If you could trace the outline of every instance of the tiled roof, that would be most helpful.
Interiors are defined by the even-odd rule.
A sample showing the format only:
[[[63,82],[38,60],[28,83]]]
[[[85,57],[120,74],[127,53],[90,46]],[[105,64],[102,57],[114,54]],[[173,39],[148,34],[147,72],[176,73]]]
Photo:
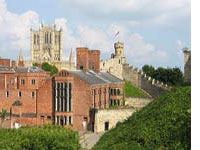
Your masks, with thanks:
[[[92,85],[104,84],[115,83],[122,83],[123,81],[112,75],[106,72],[94,73],[96,72],[91,71],[85,72],[81,70],[76,70],[78,71],[70,71],[70,73],[71,73],[76,76],[77,76],[88,83]]]

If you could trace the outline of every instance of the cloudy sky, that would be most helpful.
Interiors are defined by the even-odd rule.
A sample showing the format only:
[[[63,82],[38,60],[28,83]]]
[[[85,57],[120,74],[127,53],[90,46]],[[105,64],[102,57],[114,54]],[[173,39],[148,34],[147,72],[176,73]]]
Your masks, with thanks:
[[[101,49],[101,59],[109,59],[112,52],[114,52],[113,45],[115,41],[121,41],[125,43],[125,54],[129,63],[136,67],[140,67],[146,64],[151,64],[156,67],[160,66],[169,67],[178,67],[183,68],[183,54],[181,49],[186,46],[190,47],[191,41],[191,30],[190,32],[191,24],[190,0],[107,0],[0,0],[0,56],[8,58],[16,59],[16,58],[21,48],[26,58],[30,58],[30,27],[37,28],[40,23],[51,24],[55,23],[63,28],[64,32],[64,57],[67,58],[72,47],[75,52],[75,48],[81,46],[86,46],[91,49]],[[119,31],[119,35],[115,38],[115,34]]]

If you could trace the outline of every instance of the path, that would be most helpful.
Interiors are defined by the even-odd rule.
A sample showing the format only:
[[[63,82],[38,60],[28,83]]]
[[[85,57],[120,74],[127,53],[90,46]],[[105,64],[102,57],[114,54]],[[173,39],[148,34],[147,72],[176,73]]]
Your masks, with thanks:
[[[81,150],[91,150],[91,149],[98,141],[103,134],[104,133],[100,133],[86,132],[79,132],[80,143],[82,148]]]

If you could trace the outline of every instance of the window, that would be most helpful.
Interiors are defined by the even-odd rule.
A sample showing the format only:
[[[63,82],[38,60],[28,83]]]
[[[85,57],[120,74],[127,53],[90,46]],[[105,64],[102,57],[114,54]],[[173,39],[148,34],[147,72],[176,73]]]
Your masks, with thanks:
[[[31,82],[32,85],[35,85],[35,79],[32,79]]]
[[[51,116],[47,116],[47,120],[51,120]]]
[[[6,97],[9,97],[9,91],[6,92]]]
[[[69,125],[73,124],[72,123],[72,119],[70,115],[69,117]]]
[[[33,99],[35,96],[35,92],[32,92],[31,95]]]
[[[116,89],[114,89],[114,95],[116,95]]]
[[[37,35],[37,43],[39,46],[39,35]]]
[[[105,122],[105,131],[109,130],[109,122]]]
[[[117,95],[120,95],[120,89],[117,89]]]
[[[120,106],[120,100],[117,100],[117,105]]]
[[[21,79],[21,85],[24,85],[25,84],[25,80],[23,79]]]
[[[84,66],[82,64],[80,67],[80,70],[83,70],[84,68]]]
[[[21,91],[19,91],[18,96],[21,97],[22,95]]]
[[[120,59],[119,61],[119,65],[121,63]]]
[[[34,35],[34,44],[36,44],[36,35]]]
[[[14,80],[12,78],[10,81],[11,86],[12,85],[14,84]]]

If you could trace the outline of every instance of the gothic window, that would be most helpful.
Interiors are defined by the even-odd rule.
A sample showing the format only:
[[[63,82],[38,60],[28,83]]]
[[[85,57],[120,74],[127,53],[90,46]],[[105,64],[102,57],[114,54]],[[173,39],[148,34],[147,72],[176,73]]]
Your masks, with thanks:
[[[46,32],[44,35],[44,43],[46,43]]]
[[[47,43],[49,43],[49,33],[47,33]]]
[[[51,32],[50,34],[50,44],[51,42]]]
[[[55,35],[55,44],[57,44],[57,35]]]
[[[36,35],[34,35],[34,44],[36,44]]]
[[[37,35],[37,43],[39,46],[39,35]]]

